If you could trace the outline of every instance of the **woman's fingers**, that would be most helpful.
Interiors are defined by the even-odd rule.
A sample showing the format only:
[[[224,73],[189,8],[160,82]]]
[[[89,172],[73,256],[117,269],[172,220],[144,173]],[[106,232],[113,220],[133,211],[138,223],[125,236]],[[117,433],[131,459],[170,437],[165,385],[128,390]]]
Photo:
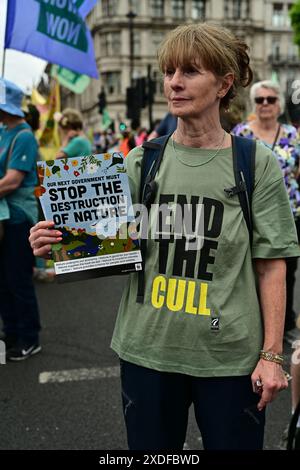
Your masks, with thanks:
[[[56,235],[51,236],[50,237],[48,233],[40,233],[42,234],[31,243],[32,248],[41,248],[46,245],[51,244],[59,243],[62,239],[62,237],[60,236],[54,236]]]
[[[45,245],[59,243],[62,239],[60,232],[54,231],[52,233],[48,231],[43,230],[39,230],[36,234],[30,235],[29,239],[32,249],[39,248],[40,248]]]
[[[42,221],[37,224],[30,230],[30,234],[29,241],[33,250],[34,256],[46,257],[51,250],[52,244],[59,243],[62,239],[62,233],[59,231],[54,229],[54,223],[51,221]]]
[[[49,253],[51,250],[52,245],[50,244],[48,245],[44,245],[43,247],[39,248],[33,248],[33,250],[34,256],[43,257],[49,257]]]
[[[32,234],[36,232],[41,229],[50,229],[54,228],[54,222],[52,221],[46,220],[48,221],[41,221],[39,222],[30,229],[30,234]]]

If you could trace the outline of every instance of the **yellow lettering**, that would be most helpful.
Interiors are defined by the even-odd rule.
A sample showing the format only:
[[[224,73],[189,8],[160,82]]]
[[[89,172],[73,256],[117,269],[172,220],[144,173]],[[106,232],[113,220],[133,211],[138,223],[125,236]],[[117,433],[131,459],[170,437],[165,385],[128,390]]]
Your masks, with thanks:
[[[158,276],[154,279],[152,287],[152,294],[151,299],[153,307],[159,309],[164,305],[164,295],[159,295],[160,292],[166,292],[166,279],[162,276]]]
[[[176,312],[183,311],[188,314],[211,316],[211,309],[207,307],[208,287],[208,283],[200,283],[198,284],[194,281],[189,281],[181,279],[172,278],[168,279],[161,275],[159,275],[153,279],[151,298],[152,306],[157,309],[160,309],[165,306],[169,311]],[[199,289],[199,300],[195,305],[195,296],[198,295],[198,287]]]
[[[168,287],[167,300],[167,308],[171,311],[175,312],[183,309],[185,291],[186,285],[186,281],[184,280],[179,280],[171,278],[169,281]],[[176,292],[177,289],[177,294]]]
[[[198,314],[202,315],[206,315],[210,316],[211,312],[211,310],[206,306],[207,298],[208,284],[206,283],[201,283],[200,286],[200,294],[199,307]]]
[[[186,313],[195,314],[197,314],[197,308],[194,306],[193,301],[194,303],[195,289],[195,282],[193,281],[188,281],[187,302],[186,300]]]

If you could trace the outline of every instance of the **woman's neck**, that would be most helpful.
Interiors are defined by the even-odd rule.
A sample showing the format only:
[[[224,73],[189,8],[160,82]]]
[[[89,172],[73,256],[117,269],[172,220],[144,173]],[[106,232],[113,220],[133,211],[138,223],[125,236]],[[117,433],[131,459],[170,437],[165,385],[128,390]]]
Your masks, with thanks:
[[[179,118],[177,128],[175,132],[175,142],[191,147],[214,148],[218,147],[221,141],[224,136],[224,131],[218,119],[214,120],[206,120],[205,122],[201,122],[201,119],[197,120],[183,120]],[[224,144],[225,147],[225,141]]]
[[[278,122],[276,118],[268,119],[261,119],[257,118],[253,123],[255,127],[259,129],[263,132],[273,131],[278,128]]]
[[[4,124],[6,124],[8,129],[12,129],[16,127],[21,124],[25,123],[25,120],[22,118],[17,117],[13,116],[9,116],[5,123],[5,121],[4,120]]]

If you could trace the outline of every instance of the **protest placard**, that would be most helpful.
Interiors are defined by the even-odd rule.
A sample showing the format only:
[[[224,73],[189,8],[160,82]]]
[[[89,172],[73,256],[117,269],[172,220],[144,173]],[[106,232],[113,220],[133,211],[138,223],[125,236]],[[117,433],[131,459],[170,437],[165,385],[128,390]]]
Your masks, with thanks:
[[[59,280],[64,282],[108,275],[123,274],[140,270],[142,261],[136,229],[127,174],[124,165],[124,158],[120,152],[38,162],[39,186],[36,193],[39,198],[46,220],[53,220],[56,228],[62,232],[62,241],[52,247],[55,270]]]

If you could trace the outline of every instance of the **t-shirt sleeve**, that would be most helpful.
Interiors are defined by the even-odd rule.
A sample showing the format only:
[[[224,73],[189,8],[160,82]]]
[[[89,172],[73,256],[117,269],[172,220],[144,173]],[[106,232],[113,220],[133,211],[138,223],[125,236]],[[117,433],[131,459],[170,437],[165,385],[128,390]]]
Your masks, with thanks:
[[[252,205],[253,227],[253,237],[252,258],[260,258],[271,259],[300,256],[300,252],[298,244],[296,228],[290,206],[288,196],[282,175],[276,156],[265,146],[257,143],[255,187],[253,194]]]
[[[140,202],[139,197],[140,199],[140,193],[141,171],[141,165],[143,154],[143,147],[137,147],[129,152],[125,160],[125,164],[128,177],[129,181],[130,190],[133,204],[136,204]]]
[[[67,157],[72,158],[80,156],[88,154],[87,153],[87,147],[86,143],[82,140],[76,139],[72,139],[65,147],[61,149],[67,156]]]
[[[29,173],[34,170],[37,159],[38,148],[37,143],[34,137],[31,133],[27,132],[18,136],[13,147],[12,154],[8,163],[8,169],[13,169],[24,172]]]

